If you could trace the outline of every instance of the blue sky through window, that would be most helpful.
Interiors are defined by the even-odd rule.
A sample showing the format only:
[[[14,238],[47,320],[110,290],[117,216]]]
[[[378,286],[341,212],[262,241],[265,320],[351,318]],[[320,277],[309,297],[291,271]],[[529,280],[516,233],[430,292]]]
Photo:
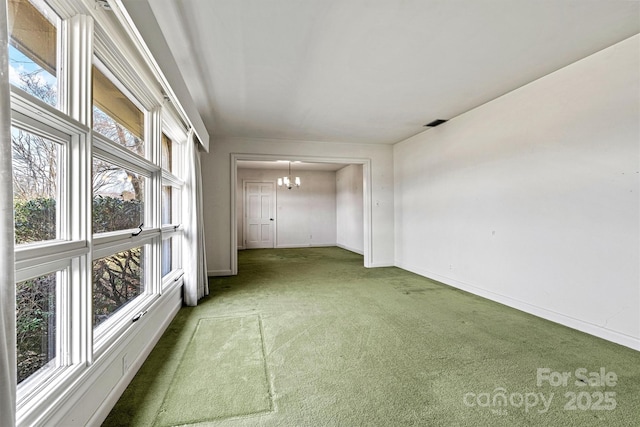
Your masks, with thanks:
[[[57,102],[57,78],[51,74],[40,66],[35,62],[13,46],[9,44],[9,57],[10,61],[9,68],[9,77],[10,83],[24,90],[51,105],[56,106]]]

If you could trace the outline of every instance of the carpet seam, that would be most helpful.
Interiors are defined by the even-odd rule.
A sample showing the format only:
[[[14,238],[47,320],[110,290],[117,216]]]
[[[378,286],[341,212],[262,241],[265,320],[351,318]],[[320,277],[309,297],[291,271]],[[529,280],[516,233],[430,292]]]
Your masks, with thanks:
[[[240,419],[267,414],[275,412],[274,406],[273,391],[266,363],[266,357],[262,318],[259,313],[248,313],[244,315],[216,316],[198,318],[198,321],[183,353],[180,362],[174,371],[172,380],[164,395],[162,402],[156,413],[155,419],[153,425],[155,427],[164,427],[191,426],[202,425],[214,421]],[[263,359],[262,363],[269,396],[269,409],[261,411],[209,418],[175,425],[171,424],[167,425],[157,423],[162,409],[164,407],[169,391],[176,381],[176,374],[180,369],[183,363],[185,353],[204,320],[227,319],[244,319],[250,317],[257,317],[259,329],[262,355]]]
[[[276,412],[274,394],[274,390],[269,373],[267,364],[266,351],[266,345],[264,337],[264,327],[262,317],[259,313],[258,316],[258,320],[260,333],[261,343],[261,347],[263,359],[263,363],[265,378],[267,383],[269,396],[270,407],[268,412]]]
[[[169,391],[174,384],[176,380],[176,374],[182,365],[184,356],[189,345],[193,339],[200,326],[200,323],[203,318],[199,318],[198,322],[191,335],[182,353],[180,361],[177,365],[172,375],[172,378],[168,388],[166,388],[162,401],[155,414],[154,419],[152,426],[159,426],[157,421],[164,405]]]

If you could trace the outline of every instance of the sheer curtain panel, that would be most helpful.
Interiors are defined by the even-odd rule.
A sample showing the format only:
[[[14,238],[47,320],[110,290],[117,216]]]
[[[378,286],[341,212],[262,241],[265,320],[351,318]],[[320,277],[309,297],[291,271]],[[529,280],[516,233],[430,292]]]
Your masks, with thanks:
[[[14,260],[14,242],[12,168],[10,105],[9,66],[8,47],[7,6],[6,0],[0,0],[0,275],[1,279],[0,284],[0,426],[15,426],[16,394],[16,352],[15,307]]]
[[[186,159],[186,171],[185,200],[186,222],[185,230],[186,244],[184,267],[185,271],[184,282],[184,300],[186,305],[195,306],[199,299],[209,294],[204,236],[204,228],[202,198],[202,184],[200,154],[197,141],[193,130],[190,130],[187,140]]]

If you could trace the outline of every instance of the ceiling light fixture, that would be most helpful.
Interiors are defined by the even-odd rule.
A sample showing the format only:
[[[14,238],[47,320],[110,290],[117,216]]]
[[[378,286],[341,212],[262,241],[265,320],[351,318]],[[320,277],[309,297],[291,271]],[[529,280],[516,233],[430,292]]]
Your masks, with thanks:
[[[294,186],[296,187],[300,187],[301,183],[300,177],[296,176],[294,180],[291,179],[291,163],[289,160],[289,171],[288,176],[283,177],[277,179],[278,186],[283,187],[283,186],[289,189],[289,190],[293,188]]]

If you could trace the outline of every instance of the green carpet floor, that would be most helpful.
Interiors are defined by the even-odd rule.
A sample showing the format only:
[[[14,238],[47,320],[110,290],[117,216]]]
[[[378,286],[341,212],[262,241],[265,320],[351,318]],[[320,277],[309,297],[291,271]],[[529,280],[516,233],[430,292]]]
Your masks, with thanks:
[[[266,370],[259,316],[250,316],[219,318],[204,318],[199,321],[194,334],[186,350],[165,397],[156,421],[158,426],[170,426],[258,413],[272,410],[272,402]]]
[[[209,426],[640,426],[640,353],[509,308],[395,268],[364,269],[362,257],[335,247],[240,251],[238,277],[210,278],[211,295],[194,308],[182,308],[109,416],[103,426],[159,426],[183,424]]]

